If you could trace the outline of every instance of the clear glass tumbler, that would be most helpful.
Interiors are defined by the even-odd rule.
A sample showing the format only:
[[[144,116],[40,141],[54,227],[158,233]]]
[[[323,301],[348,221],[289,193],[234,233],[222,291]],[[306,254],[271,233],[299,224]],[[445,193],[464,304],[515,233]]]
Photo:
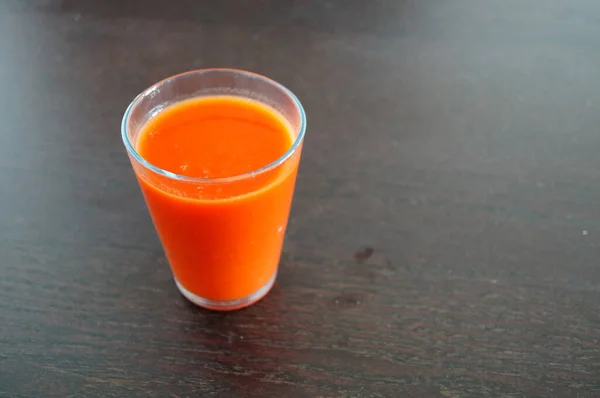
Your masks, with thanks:
[[[277,82],[251,72],[229,69],[206,69],[187,72],[166,79],[148,88],[135,98],[125,112],[122,123],[122,138],[179,290],[191,302],[207,309],[226,311],[246,307],[261,299],[269,292],[275,281],[291,204],[306,126],[306,118],[302,105],[292,92]],[[137,150],[139,135],[148,121],[173,104],[197,97],[223,95],[240,97],[260,102],[274,110],[288,123],[293,134],[293,144],[286,153],[273,162],[245,174],[222,178],[189,177],[164,170],[145,160]]]

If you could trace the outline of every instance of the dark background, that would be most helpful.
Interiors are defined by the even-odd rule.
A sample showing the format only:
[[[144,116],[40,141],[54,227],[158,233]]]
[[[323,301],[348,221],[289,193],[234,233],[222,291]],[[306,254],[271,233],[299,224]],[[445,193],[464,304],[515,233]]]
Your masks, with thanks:
[[[157,396],[254,397],[599,397],[600,389],[600,2],[589,0],[494,0],[182,1],[0,0],[0,397]],[[118,124],[127,105],[137,93],[161,78],[190,69],[216,66],[249,69],[283,82],[302,99],[308,115],[307,138],[278,281],[268,297],[249,309],[227,314],[208,312],[188,304],[177,292],[123,148]]]

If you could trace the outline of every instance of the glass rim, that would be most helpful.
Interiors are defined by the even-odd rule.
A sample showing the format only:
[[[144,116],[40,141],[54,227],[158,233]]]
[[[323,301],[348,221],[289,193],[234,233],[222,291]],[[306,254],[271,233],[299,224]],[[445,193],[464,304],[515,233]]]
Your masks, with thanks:
[[[272,79],[256,73],[244,70],[231,68],[206,68],[187,71],[163,79],[153,84],[138,94],[128,106],[123,116],[121,124],[121,136],[128,153],[138,162],[144,167],[160,175],[183,182],[207,183],[223,183],[241,180],[267,172],[281,165],[294,154],[302,142],[305,134],[306,126],[306,115],[303,107],[300,101],[293,92],[283,85]],[[212,178],[202,177],[191,177],[171,172],[154,165],[141,156],[132,143],[129,137],[128,130],[128,122],[132,111],[140,101],[144,97],[152,92],[159,86],[171,80],[174,80],[188,75],[209,73],[210,72],[226,72],[243,75],[260,79],[278,88],[292,100],[300,116],[300,124],[298,134],[290,148],[282,155],[272,162],[251,171],[233,176]]]

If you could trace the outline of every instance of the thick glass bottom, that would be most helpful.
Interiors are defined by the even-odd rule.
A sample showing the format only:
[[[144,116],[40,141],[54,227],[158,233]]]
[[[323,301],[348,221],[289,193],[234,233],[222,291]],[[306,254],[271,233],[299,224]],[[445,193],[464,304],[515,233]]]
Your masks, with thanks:
[[[184,297],[194,304],[203,308],[216,311],[231,311],[241,309],[249,306],[257,302],[267,295],[273,286],[276,279],[277,273],[275,273],[271,279],[263,286],[255,292],[245,297],[233,300],[211,300],[195,295],[183,287],[175,277],[176,286]]]

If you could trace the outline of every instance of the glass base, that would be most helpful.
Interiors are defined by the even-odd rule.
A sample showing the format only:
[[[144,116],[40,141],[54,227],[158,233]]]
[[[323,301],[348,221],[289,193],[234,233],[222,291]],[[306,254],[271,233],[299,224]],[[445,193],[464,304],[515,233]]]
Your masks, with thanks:
[[[263,286],[255,292],[243,298],[232,300],[212,300],[200,297],[192,293],[183,287],[176,278],[174,278],[177,287],[184,297],[194,304],[203,308],[216,311],[231,311],[241,309],[249,306],[257,302],[267,295],[273,286],[276,279],[277,271],[270,280]]]

